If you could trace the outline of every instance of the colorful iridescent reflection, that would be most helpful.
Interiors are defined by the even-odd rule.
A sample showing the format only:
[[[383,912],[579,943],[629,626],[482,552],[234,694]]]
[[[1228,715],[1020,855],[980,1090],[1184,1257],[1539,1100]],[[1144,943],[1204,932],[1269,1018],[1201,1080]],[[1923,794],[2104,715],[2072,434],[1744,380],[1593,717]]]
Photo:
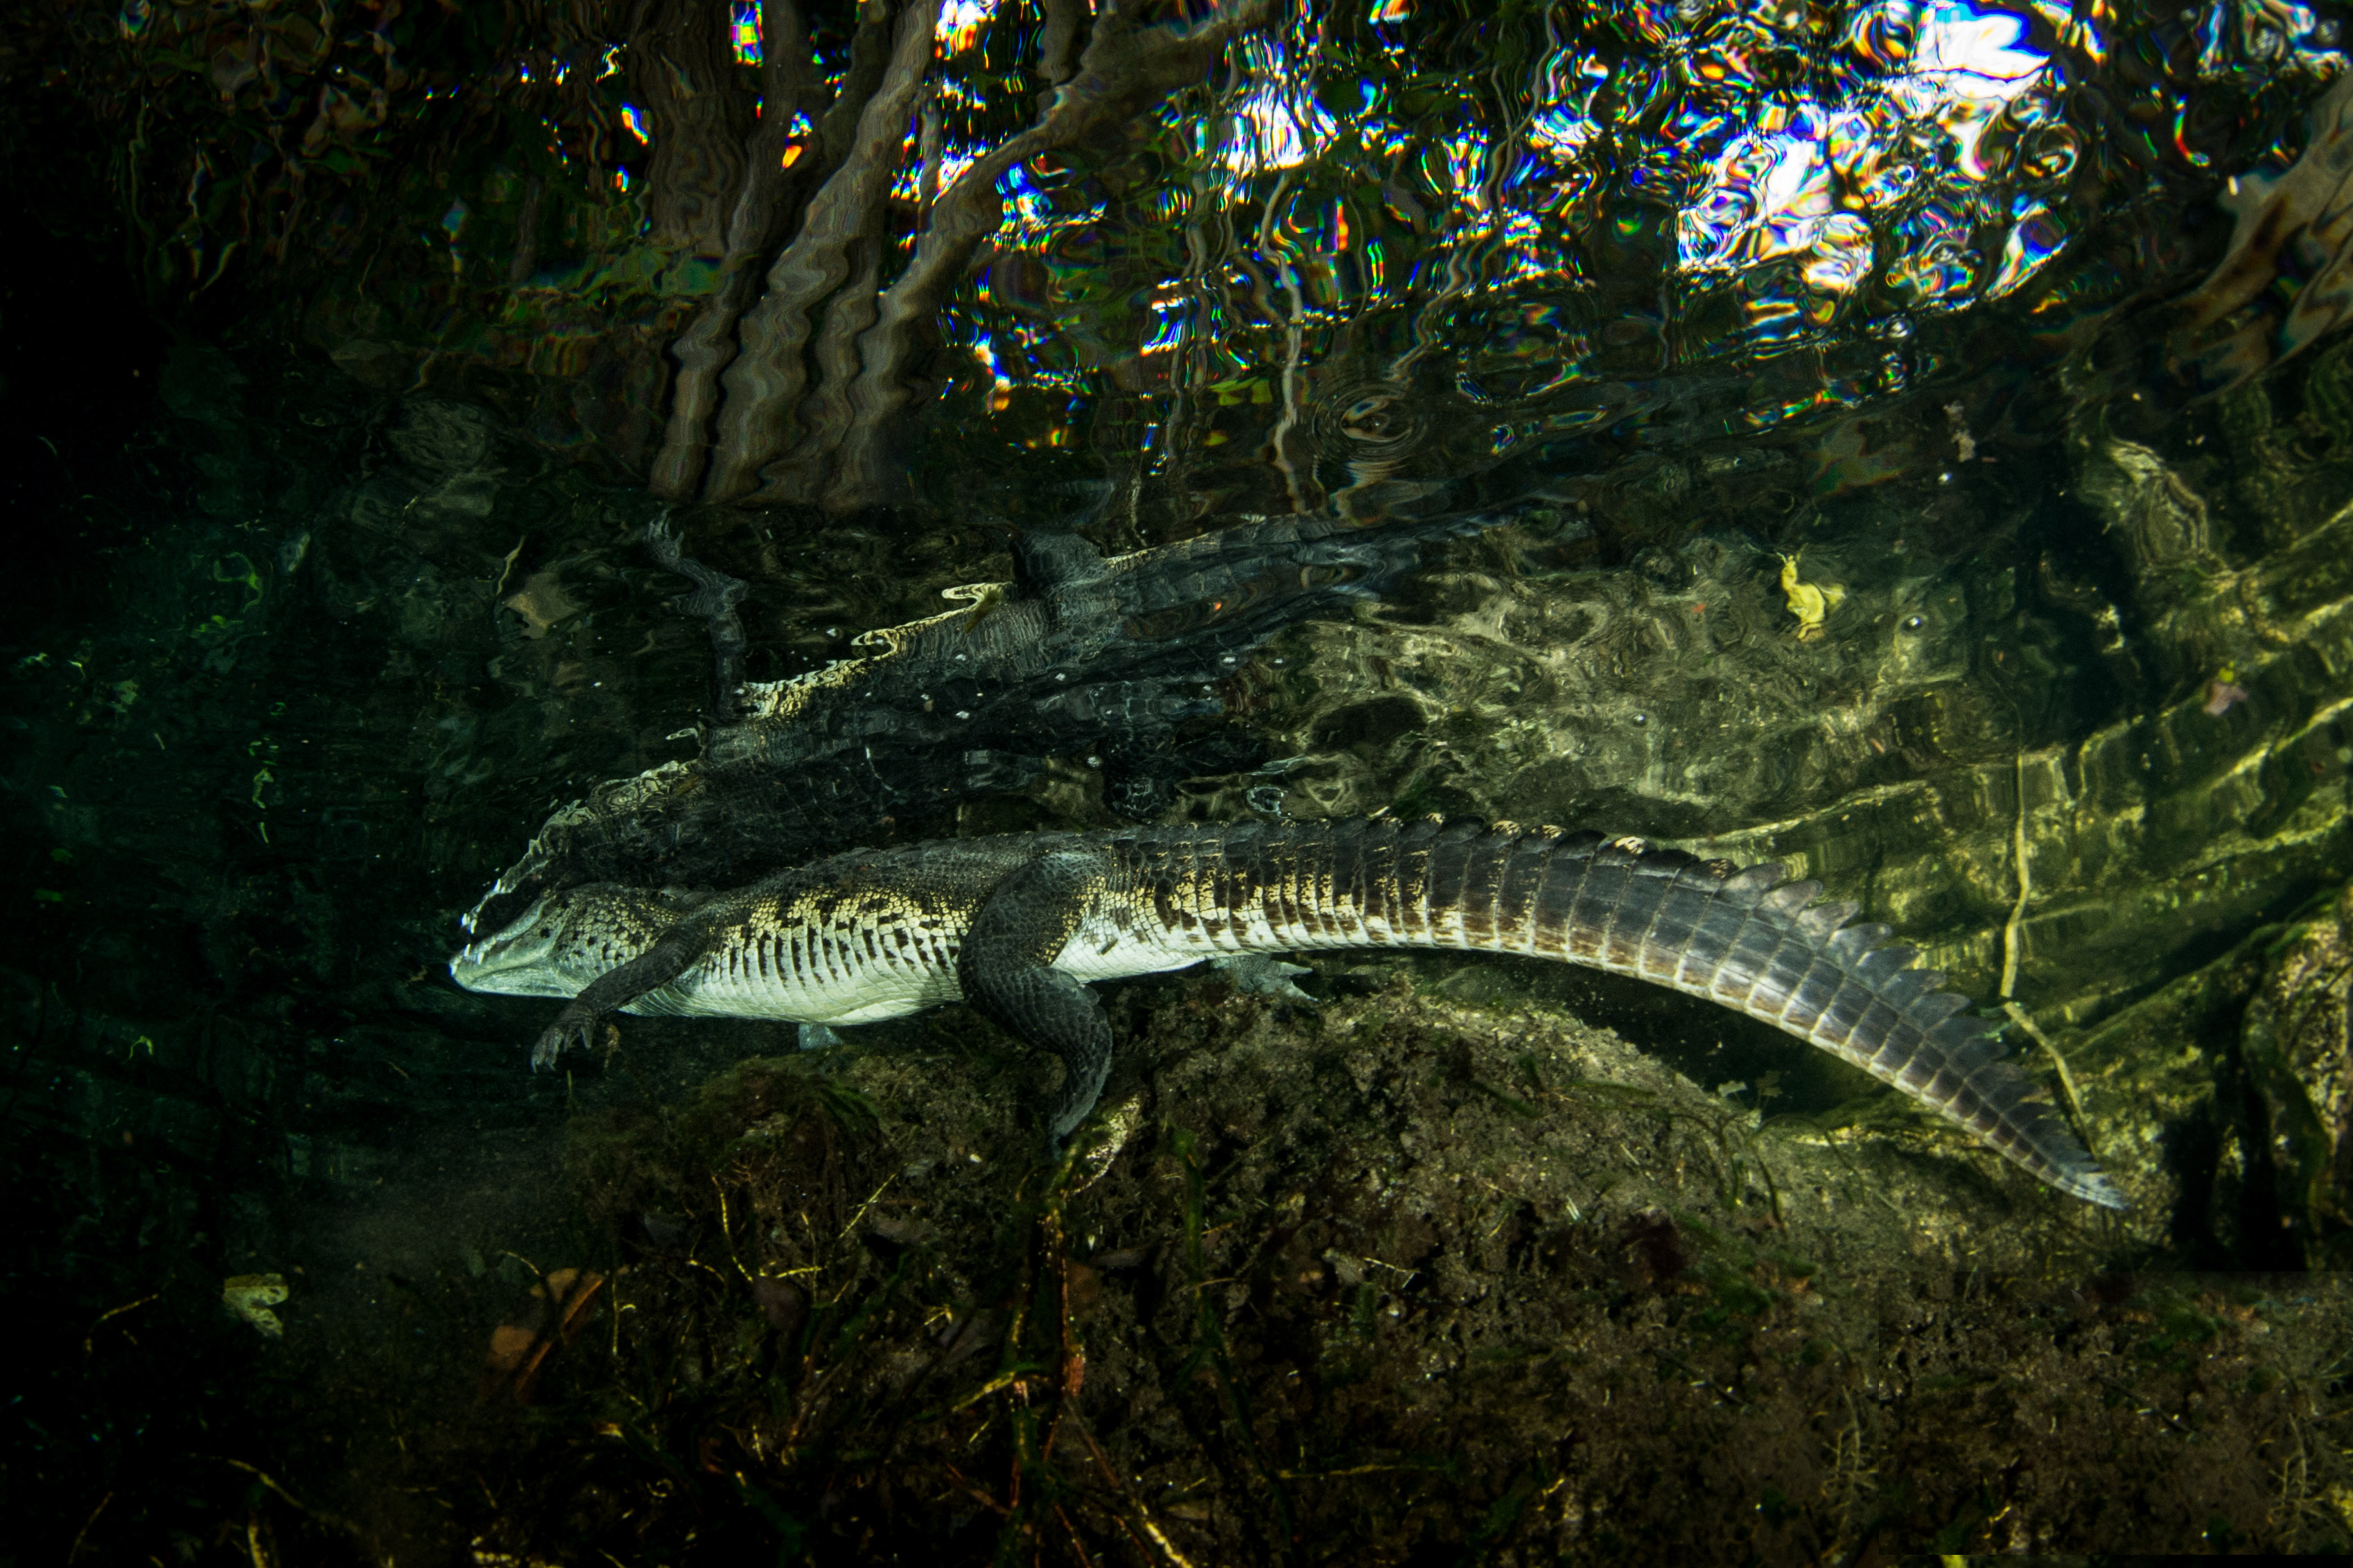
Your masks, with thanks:
[[[1730,436],[1853,408],[1939,372],[1936,323],[1972,310],[2003,310],[2044,334],[2149,282],[2102,252],[2135,247],[2153,272],[2173,264],[2163,237],[2181,202],[2209,202],[2223,174],[2291,160],[2301,106],[2345,66],[2331,26],[2307,8],[2260,0],[2130,9],[2108,0],[1620,1],[1502,18],[1486,9],[1385,0],[1345,19],[1308,5],[1231,48],[1218,79],[1168,102],[1155,142],[1024,163],[1007,175],[994,262],[951,310],[950,335],[971,346],[971,372],[956,384],[996,411],[1020,410],[1026,392],[1143,396],[1160,460],[1228,446],[1277,459],[1293,436],[1342,430],[1366,395],[1430,395],[1472,417],[1488,451],[1590,431]],[[1015,77],[1034,31],[960,5],[942,26],[943,58],[972,82]],[[951,173],[1002,133],[949,114],[943,159]],[[2111,245],[2087,237],[2120,212],[2145,231]],[[1388,472],[1397,460],[1358,443],[1351,473]]]

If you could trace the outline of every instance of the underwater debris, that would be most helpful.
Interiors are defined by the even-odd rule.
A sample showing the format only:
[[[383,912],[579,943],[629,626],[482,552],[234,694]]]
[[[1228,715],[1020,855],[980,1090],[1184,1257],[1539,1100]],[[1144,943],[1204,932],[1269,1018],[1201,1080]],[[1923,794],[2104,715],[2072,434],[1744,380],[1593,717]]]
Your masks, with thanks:
[[[282,1274],[269,1273],[231,1277],[224,1280],[222,1294],[224,1301],[238,1317],[269,1338],[283,1338],[283,1323],[272,1310],[288,1300],[289,1291]]]
[[[2242,687],[2235,684],[2235,667],[2225,665],[2209,684],[2207,700],[2202,710],[2207,715],[2220,717],[2235,705],[2249,700],[2251,694]]]
[[[1837,607],[1845,597],[1842,585],[1808,584],[1799,579],[1798,553],[1780,556],[1783,563],[1778,581],[1791,614],[1799,619],[1797,637],[1799,641],[1818,640],[1825,635],[1824,623],[1829,611]]]
[[[533,1288],[531,1300],[518,1320],[501,1324],[492,1331],[481,1394],[486,1398],[504,1387],[518,1403],[529,1403],[531,1391],[551,1349],[558,1342],[570,1343],[585,1324],[587,1310],[605,1284],[604,1277],[592,1271],[568,1268],[553,1270]]]
[[[523,635],[532,639],[543,638],[564,619],[577,613],[581,606],[569,596],[554,571],[549,570],[531,574],[520,591],[501,600],[503,606],[518,615],[524,621]]]

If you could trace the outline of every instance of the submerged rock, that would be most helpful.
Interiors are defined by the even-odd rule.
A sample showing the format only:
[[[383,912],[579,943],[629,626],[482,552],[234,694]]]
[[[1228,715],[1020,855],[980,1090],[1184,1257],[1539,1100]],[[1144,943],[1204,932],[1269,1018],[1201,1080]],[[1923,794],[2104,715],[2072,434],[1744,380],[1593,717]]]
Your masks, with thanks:
[[[1513,1563],[1660,1553],[1809,1563],[1861,1551],[2194,1548],[2216,1538],[2285,1550],[2353,1534],[2328,1501],[2343,1465],[2323,1461],[2281,1495],[2242,1459],[2295,1442],[2296,1382],[2332,1353],[2353,1297],[2330,1279],[2273,1293],[2256,1282],[2117,1272],[2162,1234],[2163,1212],[2111,1215],[2042,1192],[1889,1096],[1798,1116],[1734,1083],[1712,1094],[1618,1037],[1546,1005],[1465,1005],[1390,973],[1313,1013],[1209,983],[1130,987],[1119,1010],[1129,1043],[1095,1139],[1057,1173],[1035,1164],[1015,1106],[1037,1065],[947,1015],[827,1063],[806,1056],[744,1062],[671,1111],[586,1118],[575,1125],[571,1169],[632,1260],[617,1273],[610,1352],[585,1337],[536,1457],[565,1488],[564,1424],[607,1412],[631,1449],[694,1454],[736,1482],[692,1505],[648,1468],[608,1487],[555,1533],[523,1503],[482,1542],[545,1553],[627,1532],[645,1549],[762,1519],[819,1559],[923,1552],[1103,1562],[1141,1538],[1182,1562],[1267,1562],[1297,1539],[1350,1561],[1388,1563],[1479,1551]],[[651,1205],[691,1215],[702,1239],[692,1257],[650,1256],[628,1237]]]

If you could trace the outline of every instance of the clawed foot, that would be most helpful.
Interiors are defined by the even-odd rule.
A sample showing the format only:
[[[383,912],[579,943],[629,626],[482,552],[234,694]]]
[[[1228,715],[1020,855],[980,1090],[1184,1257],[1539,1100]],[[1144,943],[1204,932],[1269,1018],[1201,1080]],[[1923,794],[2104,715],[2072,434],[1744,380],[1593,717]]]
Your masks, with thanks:
[[[1276,956],[1259,952],[1212,959],[1209,966],[1219,973],[1237,992],[1247,994],[1258,994],[1315,1005],[1320,999],[1298,987],[1294,978],[1315,973],[1312,967],[1285,962]]]
[[[553,1068],[563,1051],[575,1042],[585,1050],[592,1045],[592,1033],[596,1021],[595,1014],[573,1007],[567,1007],[554,1025],[539,1037],[533,1048],[531,1063],[533,1071]]]

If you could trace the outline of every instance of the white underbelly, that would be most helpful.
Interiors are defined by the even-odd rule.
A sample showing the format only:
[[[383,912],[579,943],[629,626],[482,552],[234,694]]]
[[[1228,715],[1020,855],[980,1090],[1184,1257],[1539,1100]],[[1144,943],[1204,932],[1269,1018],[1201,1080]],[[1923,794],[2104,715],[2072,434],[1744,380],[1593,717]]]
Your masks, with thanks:
[[[1266,948],[1268,933],[1195,923],[1166,931],[1145,922],[1141,936],[1135,924],[1124,929],[1100,911],[1090,915],[1055,960],[1052,967],[1089,982],[1176,971],[1212,958]]]
[[[743,1017],[809,1024],[856,1025],[904,1016],[934,1005],[959,1000],[962,994],[952,969],[942,963],[923,962],[886,947],[873,955],[845,943],[827,943],[779,963],[776,953],[735,947],[712,953],[670,984],[637,999],[622,1010],[645,1015]]]

